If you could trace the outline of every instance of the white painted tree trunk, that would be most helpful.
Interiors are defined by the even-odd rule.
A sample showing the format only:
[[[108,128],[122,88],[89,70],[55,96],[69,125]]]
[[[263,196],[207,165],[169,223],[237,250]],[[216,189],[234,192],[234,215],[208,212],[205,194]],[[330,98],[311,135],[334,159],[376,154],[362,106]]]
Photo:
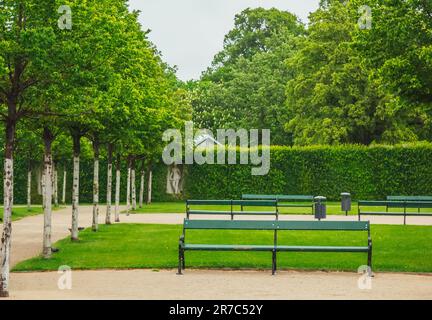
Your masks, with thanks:
[[[3,230],[1,241],[0,254],[0,297],[9,297],[9,273],[10,259],[11,241],[12,223],[11,218],[12,214],[13,194],[13,159],[6,157],[4,161],[4,187]]]
[[[32,174],[32,170],[30,169],[28,170],[27,179],[27,209],[30,210],[31,208],[31,192]]]
[[[121,167],[117,166],[116,171],[116,177],[115,196],[115,222],[120,222],[120,185],[121,173],[120,168]]]
[[[142,208],[143,206],[144,189],[145,173],[144,168],[142,168],[141,173],[140,182],[139,199],[139,208]]]
[[[134,212],[137,208],[136,193],[136,176],[135,165],[133,165],[131,169],[131,184],[132,202],[132,210],[134,210]]]
[[[52,175],[53,177],[52,164],[52,158],[50,150],[46,150],[44,157],[44,169],[43,174],[44,186],[43,190],[44,194],[44,201],[43,205],[44,213],[43,243],[43,258],[50,258],[52,253],[51,240],[52,218],[52,189],[53,183]]]
[[[78,155],[74,155],[73,160],[73,179],[72,202],[72,220],[71,237],[72,241],[78,241],[78,232],[79,198],[79,174],[80,158]]]
[[[42,203],[42,207],[43,207],[45,203],[46,191],[46,187],[45,170],[45,165],[43,162],[42,170],[41,187]],[[45,159],[44,160],[45,162]]]
[[[112,199],[112,144],[108,145],[108,154],[107,175],[107,192],[106,194],[107,198],[106,217],[106,221],[105,221],[107,225],[111,224],[111,219]]]
[[[127,179],[126,196],[126,208],[127,214],[129,214],[130,208],[130,194],[131,176],[131,172],[130,161],[128,161],[127,175]]]
[[[64,169],[63,176],[63,180],[62,197],[62,203],[65,204],[66,202],[66,186],[67,172],[65,167]]]
[[[147,194],[147,204],[151,204],[152,200],[152,171],[151,167],[149,167],[148,172],[148,180],[147,187],[148,185]]]
[[[53,187],[54,205],[56,207],[58,207],[59,204],[58,199],[58,173],[57,168],[53,161]]]
[[[97,145],[93,148],[95,149],[94,161],[94,165],[93,186],[93,212],[92,227],[92,231],[96,232],[98,229],[99,206],[99,153]]]

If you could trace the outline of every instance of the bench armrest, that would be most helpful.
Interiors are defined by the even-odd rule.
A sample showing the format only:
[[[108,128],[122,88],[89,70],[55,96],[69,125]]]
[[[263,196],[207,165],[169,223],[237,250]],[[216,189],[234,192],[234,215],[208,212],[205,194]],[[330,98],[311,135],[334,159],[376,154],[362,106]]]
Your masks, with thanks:
[[[179,246],[182,247],[184,246],[185,235],[181,235],[179,241]]]

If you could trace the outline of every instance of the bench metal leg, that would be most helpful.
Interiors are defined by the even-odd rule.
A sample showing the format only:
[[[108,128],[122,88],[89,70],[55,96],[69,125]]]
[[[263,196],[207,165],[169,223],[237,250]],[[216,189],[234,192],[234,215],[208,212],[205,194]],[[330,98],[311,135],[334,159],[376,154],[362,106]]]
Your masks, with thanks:
[[[372,271],[372,246],[368,252],[368,266]]]
[[[178,270],[177,275],[182,275],[183,259],[184,252],[183,254],[182,250],[183,251],[180,247],[179,250],[179,255]]]
[[[275,275],[276,274],[277,266],[277,262],[276,258],[277,260],[276,253],[277,253],[275,249],[272,253],[272,275]]]
[[[182,255],[182,269],[185,270],[185,255],[183,250]]]
[[[372,239],[368,240],[369,251],[368,252],[368,262],[369,272],[369,276],[373,277],[372,268],[372,248],[373,248],[372,244],[372,240],[370,240]]]

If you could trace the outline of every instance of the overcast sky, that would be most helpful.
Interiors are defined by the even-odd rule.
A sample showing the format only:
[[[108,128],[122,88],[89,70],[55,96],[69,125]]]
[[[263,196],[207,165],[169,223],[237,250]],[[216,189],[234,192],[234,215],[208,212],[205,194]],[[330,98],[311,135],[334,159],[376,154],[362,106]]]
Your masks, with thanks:
[[[144,29],[151,29],[150,39],[162,53],[165,61],[178,67],[178,76],[183,80],[198,79],[203,71],[209,66],[215,54],[222,49],[224,36],[233,26],[234,15],[248,7],[260,7],[269,8],[273,7],[283,10],[287,10],[297,15],[302,21],[306,22],[309,13],[315,10],[318,6],[319,0],[130,0],[130,9],[141,10],[140,21]]]

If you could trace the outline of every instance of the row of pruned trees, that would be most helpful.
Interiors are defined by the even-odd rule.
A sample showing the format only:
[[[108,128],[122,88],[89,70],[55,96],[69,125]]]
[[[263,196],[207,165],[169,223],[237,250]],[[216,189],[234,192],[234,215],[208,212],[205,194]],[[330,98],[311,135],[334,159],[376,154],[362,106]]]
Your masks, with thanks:
[[[51,235],[51,220],[53,193],[58,192],[54,164],[71,158],[64,148],[69,140],[73,166],[71,239],[76,242],[79,238],[79,184],[80,160],[84,138],[90,140],[94,159],[93,192],[93,230],[98,231],[99,200],[99,165],[101,152],[105,152],[108,165],[107,176],[106,223],[111,223],[113,211],[117,222],[119,218],[120,161],[125,158],[128,163],[128,177],[127,188],[132,196],[129,206],[136,207],[135,174],[136,163],[144,160],[149,167],[159,158],[161,133],[168,128],[176,127],[187,114],[188,103],[187,98],[172,70],[162,62],[159,54],[150,42],[137,21],[138,13],[129,11],[126,0],[88,1],[81,3],[65,0],[59,1],[7,0],[0,2],[0,104],[5,133],[4,142],[4,224],[1,241],[0,280],[0,296],[8,296],[12,223],[14,154],[22,149],[31,160],[38,147],[43,154],[43,198],[44,218],[43,257],[50,258],[52,252]],[[17,130],[29,143],[20,147]],[[60,17],[59,8],[71,8]],[[113,188],[113,170],[117,179]],[[31,143],[32,139],[39,139],[40,143]]]

